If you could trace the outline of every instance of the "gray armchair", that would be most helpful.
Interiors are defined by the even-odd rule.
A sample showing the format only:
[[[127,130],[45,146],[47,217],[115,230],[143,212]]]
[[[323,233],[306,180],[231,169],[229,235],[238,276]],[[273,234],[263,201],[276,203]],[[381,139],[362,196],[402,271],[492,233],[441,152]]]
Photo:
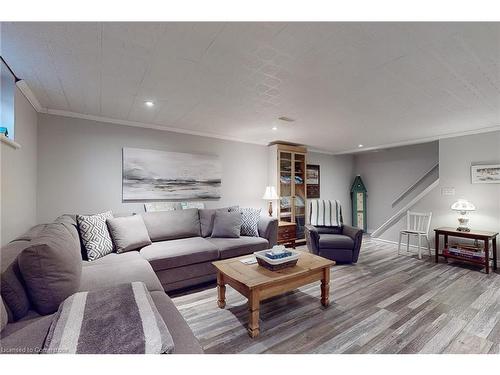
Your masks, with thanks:
[[[353,227],[344,225],[341,227],[317,227],[310,225],[306,225],[305,230],[307,247],[312,253],[338,262],[347,263],[356,263],[358,259],[362,240],[363,231]]]

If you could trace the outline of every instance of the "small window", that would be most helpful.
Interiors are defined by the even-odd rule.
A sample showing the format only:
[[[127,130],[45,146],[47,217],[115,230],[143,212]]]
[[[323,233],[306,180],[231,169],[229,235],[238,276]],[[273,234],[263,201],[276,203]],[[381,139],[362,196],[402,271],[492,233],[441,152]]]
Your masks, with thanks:
[[[14,126],[15,124],[15,112],[14,108],[15,92],[15,83],[16,79],[2,58],[0,60],[0,134],[5,135],[8,139],[14,140],[15,132]]]

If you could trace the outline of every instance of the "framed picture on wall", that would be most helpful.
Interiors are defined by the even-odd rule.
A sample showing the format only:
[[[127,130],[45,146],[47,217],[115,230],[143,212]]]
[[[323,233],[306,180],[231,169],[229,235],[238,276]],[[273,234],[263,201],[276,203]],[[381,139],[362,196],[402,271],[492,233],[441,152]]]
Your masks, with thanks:
[[[500,164],[490,164],[488,165],[471,165],[471,182],[476,183],[489,184],[500,183]]]
[[[307,198],[320,198],[320,165],[314,165],[308,164],[306,170],[306,180]]]

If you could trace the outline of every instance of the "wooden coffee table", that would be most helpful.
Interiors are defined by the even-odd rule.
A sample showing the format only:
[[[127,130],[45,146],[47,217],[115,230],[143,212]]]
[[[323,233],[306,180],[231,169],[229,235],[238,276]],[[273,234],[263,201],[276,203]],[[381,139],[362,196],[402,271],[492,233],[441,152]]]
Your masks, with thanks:
[[[321,280],[321,304],[328,307],[329,299],[330,267],[336,262],[308,253],[302,252],[296,266],[277,271],[270,271],[256,264],[247,265],[239,261],[252,255],[213,262],[217,270],[218,304],[219,308],[225,308],[225,289],[226,284],[232,287],[248,299],[249,316],[248,333],[253,338],[259,335],[259,312],[260,302],[267,299],[293,290],[297,288]]]

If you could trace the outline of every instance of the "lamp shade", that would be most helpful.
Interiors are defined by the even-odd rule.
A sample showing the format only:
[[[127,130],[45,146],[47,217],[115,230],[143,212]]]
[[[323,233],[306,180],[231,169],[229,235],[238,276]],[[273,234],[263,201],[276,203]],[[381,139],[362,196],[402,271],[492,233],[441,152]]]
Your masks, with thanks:
[[[264,194],[262,198],[262,199],[269,200],[278,200],[279,198],[276,192],[276,190],[274,186],[267,186]]]
[[[459,199],[459,200],[452,204],[451,209],[457,211],[473,211],[476,209],[474,205],[470,202],[464,199]]]

